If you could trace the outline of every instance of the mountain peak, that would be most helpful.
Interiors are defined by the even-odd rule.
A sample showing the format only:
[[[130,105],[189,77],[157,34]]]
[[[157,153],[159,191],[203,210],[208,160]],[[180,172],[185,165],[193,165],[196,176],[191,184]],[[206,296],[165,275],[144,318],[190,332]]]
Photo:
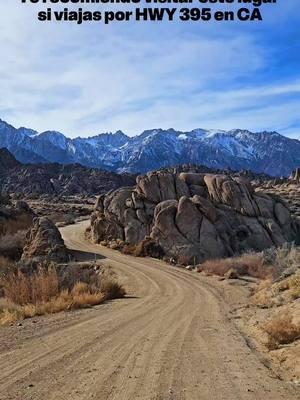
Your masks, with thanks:
[[[159,128],[144,131],[140,135],[129,137],[119,130],[114,133],[103,133],[86,138],[80,137],[74,139],[68,138],[58,131],[46,131],[39,134],[32,130],[24,128],[17,129],[2,121],[0,125],[0,146],[8,148],[19,160],[26,163],[39,162],[78,163],[91,167],[103,168],[121,172],[145,172],[163,167],[189,163],[194,164],[203,164],[208,167],[222,169],[226,167],[237,170],[244,169],[276,176],[289,176],[292,171],[300,165],[300,141],[283,136],[276,132],[258,132],[254,133],[249,130],[241,129],[224,130],[220,129],[203,129],[199,128],[189,131],[179,131],[172,128],[166,130]]]

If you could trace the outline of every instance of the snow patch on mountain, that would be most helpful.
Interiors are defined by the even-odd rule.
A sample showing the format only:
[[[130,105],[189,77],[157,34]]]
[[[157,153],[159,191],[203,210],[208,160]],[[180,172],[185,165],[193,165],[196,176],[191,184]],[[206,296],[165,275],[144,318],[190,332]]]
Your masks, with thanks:
[[[71,139],[56,131],[48,131],[40,133],[30,129],[24,128],[16,129],[0,119],[0,147],[8,148],[20,161],[29,163],[40,162],[78,163],[90,167],[105,168],[116,171],[143,172],[169,166],[187,163],[201,164],[216,168],[250,169],[256,172],[263,172],[274,176],[287,175],[293,170],[300,165],[300,141],[285,137],[276,132],[254,132],[238,129],[227,131],[219,129],[196,129],[184,132],[171,129],[165,130],[159,129],[147,130],[137,136],[129,137],[121,131],[114,133],[105,133],[85,138],[79,137]]]

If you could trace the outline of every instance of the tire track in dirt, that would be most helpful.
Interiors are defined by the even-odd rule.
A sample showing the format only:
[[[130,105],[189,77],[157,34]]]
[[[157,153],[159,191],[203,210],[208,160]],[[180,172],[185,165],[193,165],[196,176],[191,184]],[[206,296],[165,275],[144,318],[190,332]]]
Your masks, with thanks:
[[[172,268],[157,260],[134,258],[88,242],[84,238],[83,233],[87,222],[61,229],[67,246],[75,250],[103,256],[103,262],[111,265],[135,297],[116,301],[76,314],[56,324],[54,330],[49,323],[47,329],[38,328],[32,331],[32,335],[23,340],[21,334],[18,344],[0,354],[0,400],[130,400],[134,399],[151,400],[244,400],[257,399],[272,400],[287,399],[292,400],[300,398],[293,387],[274,378],[245,343],[244,339],[227,317],[227,307],[217,287],[186,271]]]

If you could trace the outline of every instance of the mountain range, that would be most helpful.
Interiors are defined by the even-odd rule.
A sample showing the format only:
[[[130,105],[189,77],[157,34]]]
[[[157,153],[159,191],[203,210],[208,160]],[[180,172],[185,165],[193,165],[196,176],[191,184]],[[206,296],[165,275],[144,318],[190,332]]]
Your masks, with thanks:
[[[17,129],[0,119],[0,147],[6,147],[21,163],[52,163],[69,164],[78,163],[88,167],[101,168],[117,172],[142,173],[164,167],[189,163],[205,165],[212,168],[219,169],[229,168],[236,170],[246,169],[258,173],[264,173],[274,176],[287,176],[300,165],[300,141],[286,137],[276,132],[251,132],[247,130],[235,129],[230,131],[197,129],[187,132],[177,131],[173,129],[164,130],[160,129],[147,130],[139,135],[132,137],[127,136],[121,130],[114,133],[102,133],[95,136],[83,138],[79,137],[72,139],[59,132],[53,131],[47,131],[40,133],[30,129],[22,127]]]
[[[123,186],[133,186],[135,183],[135,175],[127,174],[118,174],[111,171],[102,170],[97,168],[91,168],[76,164],[43,163],[39,164],[23,164],[17,160],[6,148],[0,148],[0,204],[1,202],[1,194],[9,194],[16,198],[27,199],[37,198],[42,195],[59,196],[72,196],[76,195],[87,196],[91,196],[98,195]]]

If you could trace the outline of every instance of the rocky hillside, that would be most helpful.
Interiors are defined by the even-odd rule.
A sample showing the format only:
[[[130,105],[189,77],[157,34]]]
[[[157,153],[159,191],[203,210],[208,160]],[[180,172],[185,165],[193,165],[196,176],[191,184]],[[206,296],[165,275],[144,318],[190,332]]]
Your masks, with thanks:
[[[77,163],[90,167],[103,168],[119,172],[125,171],[139,173],[184,163],[192,163],[201,164],[218,169],[230,168],[235,170],[246,169],[275,176],[289,176],[291,171],[300,166],[300,141],[283,136],[276,132],[263,132],[255,133],[245,130],[238,129],[229,131],[196,129],[188,132],[182,132],[172,129],[166,130],[158,129],[146,131],[139,135],[130,138],[120,131],[113,134],[109,133],[101,134],[92,137],[71,139],[58,132],[50,131],[39,133],[30,129],[22,128],[16,129],[0,119],[0,146],[9,149],[19,161],[27,163],[39,163],[56,162],[64,164]]]
[[[93,195],[106,192],[110,190],[123,186],[134,185],[135,179],[132,175],[124,174],[119,175],[115,173],[98,169],[88,168],[78,164],[62,165],[56,163],[50,164],[37,164],[25,165],[18,162],[10,153],[7,149],[0,149],[0,193],[7,193],[28,198],[30,198],[44,194],[69,196],[78,194],[83,195]]]
[[[299,225],[291,216],[288,205],[279,198],[261,193],[255,193],[248,180],[242,177],[232,177],[228,175],[222,175],[194,173],[173,173],[160,171],[137,177],[136,188],[123,188],[99,197],[91,222],[91,236],[95,242],[116,239],[132,244],[137,244],[146,240],[151,240],[160,246],[165,255],[189,262],[201,262],[207,259],[227,257],[250,250],[259,251],[291,241],[300,241]]]
[[[6,149],[4,148],[0,148],[0,174],[10,170],[14,168],[18,167],[22,164],[21,163],[17,161],[15,157]]]

